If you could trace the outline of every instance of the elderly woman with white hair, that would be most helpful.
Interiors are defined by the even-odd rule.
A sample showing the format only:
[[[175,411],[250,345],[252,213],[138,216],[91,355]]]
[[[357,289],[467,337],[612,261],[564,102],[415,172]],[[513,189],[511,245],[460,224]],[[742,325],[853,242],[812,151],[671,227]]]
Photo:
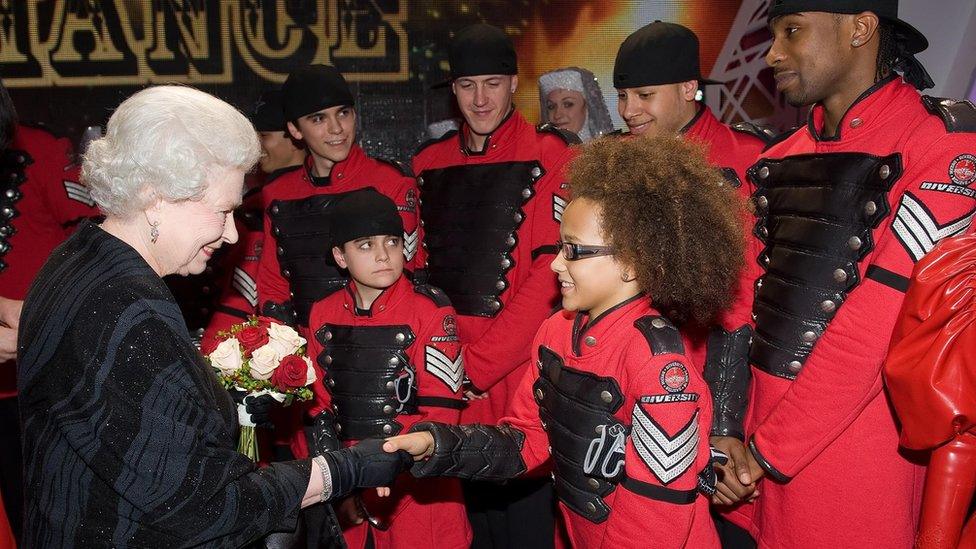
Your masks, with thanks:
[[[544,74],[539,78],[540,116],[542,123],[549,123],[558,128],[576,133],[583,143],[614,131],[612,121],[597,80],[594,74],[588,70],[576,67],[568,67],[555,70]]]
[[[106,136],[90,144],[83,163],[83,178],[106,218],[100,225],[86,223],[51,255],[28,294],[21,317],[18,382],[22,418],[26,496],[24,547],[125,547],[242,546],[272,531],[293,531],[300,508],[346,494],[356,488],[388,485],[410,459],[400,455],[388,460],[375,442],[297,461],[277,463],[261,469],[236,451],[236,408],[192,343],[178,308],[161,277],[200,273],[217,249],[238,239],[232,213],[241,200],[244,175],[259,159],[259,145],[252,126],[242,114],[223,101],[187,86],[159,86],[140,91],[122,103],[108,122]]]

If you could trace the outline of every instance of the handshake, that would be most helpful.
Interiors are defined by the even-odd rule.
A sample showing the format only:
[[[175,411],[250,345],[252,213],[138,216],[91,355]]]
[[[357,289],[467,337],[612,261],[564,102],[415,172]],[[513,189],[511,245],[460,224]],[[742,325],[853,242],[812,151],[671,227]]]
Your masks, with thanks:
[[[341,498],[360,488],[377,488],[380,495],[385,496],[390,494],[388,488],[399,474],[412,466],[415,459],[420,459],[428,455],[433,446],[433,439],[429,433],[419,432],[387,440],[379,439],[369,439],[347,448],[326,452],[323,456],[328,466],[331,478],[332,488],[329,499],[334,500]]]

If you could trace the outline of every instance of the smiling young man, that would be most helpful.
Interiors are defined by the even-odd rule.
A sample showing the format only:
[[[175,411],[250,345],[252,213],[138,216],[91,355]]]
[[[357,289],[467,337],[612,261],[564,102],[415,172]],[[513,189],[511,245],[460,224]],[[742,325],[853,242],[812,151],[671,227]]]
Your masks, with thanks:
[[[412,161],[423,198],[422,216],[427,246],[429,282],[446,291],[458,313],[458,327],[464,349],[466,370],[475,391],[488,397],[470,401],[464,421],[492,423],[505,415],[530,355],[531,340],[557,300],[557,281],[547,266],[555,253],[560,219],[568,197],[563,168],[574,155],[568,144],[578,142],[573,135],[550,126],[532,127],[515,109],[511,100],[518,83],[516,54],[512,42],[502,30],[484,23],[460,29],[449,47],[451,86],[464,120],[460,129],[422,147]],[[553,498],[550,484],[540,481],[516,481],[501,487],[494,485],[468,492],[476,546],[542,547],[553,545]]]
[[[759,480],[758,498],[731,513],[732,519],[749,528],[761,547],[910,547],[913,541],[923,469],[899,453],[896,422],[882,385],[881,366],[913,266],[942,238],[962,232],[970,225],[976,204],[971,189],[976,148],[976,111],[970,103],[920,96],[916,89],[931,86],[930,79],[913,55],[927,48],[926,38],[898,17],[896,0],[776,0],[768,11],[774,41],[766,60],[774,69],[778,89],[794,106],[813,104],[807,125],[769,149],[748,173],[756,188],[757,233],[764,246],[757,259],[762,270],[752,311],[756,326],[747,358],[753,366],[750,410],[746,422],[747,448],[734,441],[735,475],[725,475],[721,492],[729,501],[747,495]]]
[[[332,66],[312,65],[292,71],[282,88],[283,108],[288,130],[293,137],[303,141],[309,152],[303,168],[284,175],[265,187],[263,193],[268,215],[264,225],[265,239],[258,270],[257,291],[260,310],[265,314],[302,327],[307,326],[309,310],[314,302],[342,288],[348,280],[332,259],[329,244],[329,210],[340,196],[355,190],[371,186],[394,201],[404,221],[404,254],[409,269],[423,261],[417,210],[417,191],[415,181],[396,165],[369,158],[356,142],[356,114],[353,97],[342,75]]]

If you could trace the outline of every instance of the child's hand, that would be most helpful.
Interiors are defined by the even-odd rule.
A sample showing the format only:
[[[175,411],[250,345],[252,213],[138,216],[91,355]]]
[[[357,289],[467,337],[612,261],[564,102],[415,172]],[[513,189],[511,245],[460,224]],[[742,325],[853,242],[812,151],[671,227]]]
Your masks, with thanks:
[[[433,452],[435,444],[433,436],[427,431],[416,432],[398,436],[387,439],[383,446],[384,451],[392,453],[398,450],[403,450],[407,452],[417,461],[430,456]]]

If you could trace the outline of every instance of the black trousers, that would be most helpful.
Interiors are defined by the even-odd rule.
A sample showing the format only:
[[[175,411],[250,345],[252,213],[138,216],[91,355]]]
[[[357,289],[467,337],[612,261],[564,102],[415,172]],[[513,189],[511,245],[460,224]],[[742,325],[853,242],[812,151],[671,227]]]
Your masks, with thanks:
[[[6,513],[16,539],[20,543],[23,521],[23,504],[24,500],[23,483],[23,471],[19,416],[16,397],[0,399],[0,488]]]
[[[549,478],[539,479],[515,480],[502,484],[479,482],[465,482],[463,486],[468,515],[473,531],[472,549],[506,548],[517,549],[548,549],[554,547],[556,503],[552,484]]]

